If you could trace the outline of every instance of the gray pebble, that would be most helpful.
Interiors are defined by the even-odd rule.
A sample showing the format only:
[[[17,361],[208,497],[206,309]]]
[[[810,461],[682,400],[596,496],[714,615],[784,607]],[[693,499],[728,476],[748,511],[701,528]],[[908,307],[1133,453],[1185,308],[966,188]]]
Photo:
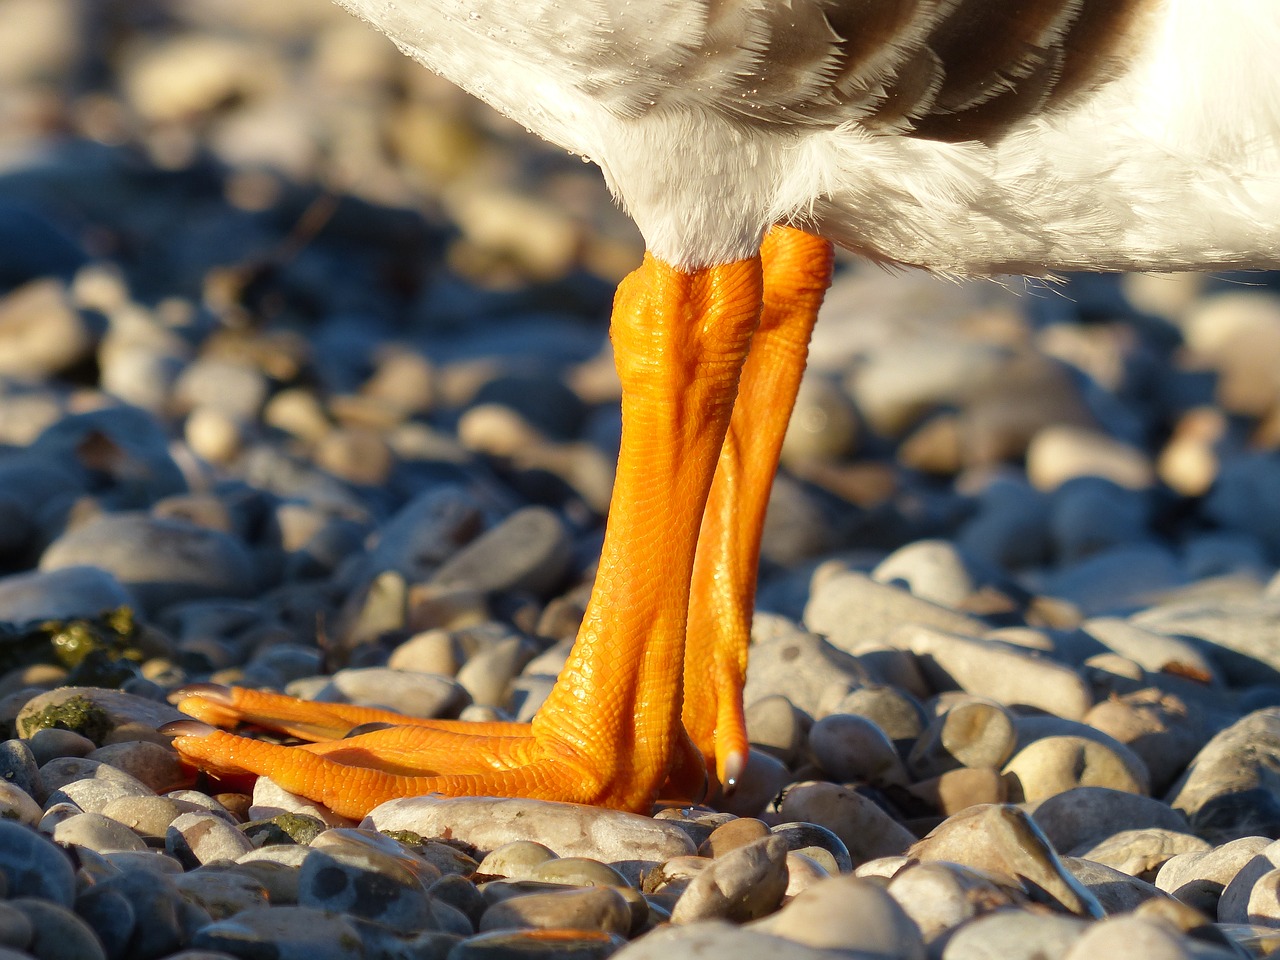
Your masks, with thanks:
[[[976,919],[958,928],[946,942],[946,960],[990,960],[998,957],[1002,960],[1036,960],[1047,957],[1061,957],[1090,925],[1080,920],[1058,914],[1032,913],[1020,910],[999,910]]]
[[[1072,719],[1081,719],[1094,702],[1087,684],[1076,671],[1064,665],[1011,648],[978,639],[914,625],[903,629],[892,637],[892,643],[916,654],[926,677],[937,690],[961,689],[1011,707],[1024,706]]]
[[[461,685],[446,677],[398,671],[380,667],[343,669],[334,674],[314,698],[319,702],[346,703],[383,707],[414,717],[454,717],[470,699]]]
[[[1256,863],[1273,842],[1264,837],[1244,837],[1201,852],[1189,852],[1171,857],[1160,869],[1154,882],[1157,887],[1211,917],[1216,917],[1219,900],[1225,890],[1241,871]]]
[[[59,620],[94,616],[106,610],[112,610],[132,603],[132,596],[110,572],[95,566],[79,565],[53,570],[30,571],[0,578],[0,621],[22,623],[48,619]]]
[[[26,949],[40,960],[107,960],[103,947],[93,930],[86,922],[65,906],[45,900],[28,897],[21,897],[7,901],[9,905],[25,914],[31,923],[33,935]]]
[[[853,861],[848,849],[843,842],[834,832],[819,824],[806,822],[786,822],[778,824],[771,828],[771,833],[783,840],[789,851],[802,851],[812,857],[817,856],[821,862],[828,863],[831,872],[848,873],[853,870]],[[820,850],[824,856],[815,852]]]
[[[856,658],[839,650],[815,634],[799,633],[794,635],[754,644],[749,659],[743,696],[746,703],[753,703],[771,696],[784,696],[794,707],[811,715],[818,715],[825,704],[839,702],[849,691],[870,683],[870,676]]]
[[[192,948],[224,951],[238,957],[261,955],[266,952],[276,960],[348,960],[362,954],[360,934],[353,922],[337,914],[302,906],[252,907],[230,918],[208,925],[196,933],[191,943]]]
[[[177,816],[167,828],[165,835],[165,849],[168,854],[189,865],[205,864],[221,860],[234,860],[253,849],[253,843],[244,833],[213,813],[187,812]]]
[[[919,540],[901,547],[883,560],[871,573],[871,578],[879,583],[904,586],[916,597],[947,607],[956,607],[974,592],[976,585],[965,560],[953,543],[943,540]]]
[[[1016,726],[1012,715],[1000,704],[985,700],[965,698],[954,701],[953,705],[929,724],[915,742],[907,759],[907,765],[915,779],[932,778],[961,767],[976,768],[1000,768],[1014,751],[1017,739]]]
[[[1012,757],[1002,770],[1009,783],[1009,799],[1014,802],[1036,802],[1078,786],[1098,786],[1138,794],[1149,793],[1148,775],[1144,764],[1136,755],[1124,748],[1116,749],[1091,738],[1075,736],[1048,736],[1031,742]]]
[[[41,807],[29,793],[11,784],[0,781],[0,820],[8,821],[34,827],[40,822],[42,815]]]
[[[1111,867],[1129,875],[1152,881],[1165,863],[1179,854],[1192,853],[1200,854],[1212,849],[1206,841],[1191,834],[1156,828],[1120,831],[1093,845],[1068,851],[1073,855]]]
[[[184,897],[194,902],[208,912],[215,921],[231,917],[243,910],[270,905],[269,888],[242,868],[224,870],[195,870],[178,877],[175,882],[178,890]]]
[[[815,578],[804,616],[804,625],[813,632],[824,635],[838,648],[856,654],[865,649],[884,645],[903,623],[974,636],[982,634],[987,628],[981,621],[945,607],[914,596],[902,589],[878,583],[863,574],[851,571],[823,573],[819,571]]]
[[[1074,878],[1087,887],[1101,905],[1107,916],[1130,912],[1148,900],[1167,896],[1151,883],[1129,875],[1111,867],[1082,858],[1063,857],[1061,861]]]
[[[0,742],[0,782],[13,786],[33,796],[40,795],[44,789],[39,772],[39,767],[35,754],[27,742],[12,739]]]
[[[124,851],[145,851],[147,847],[143,840],[127,827],[99,813],[81,813],[59,822],[53,829],[52,838],[56,843],[87,848],[99,853],[110,853]]]
[[[777,960],[780,956],[792,960],[849,960],[849,953],[843,950],[815,948],[747,928],[735,926],[723,921],[705,921],[684,925],[672,925],[634,941],[613,955],[613,960],[669,960],[673,957],[696,957],[700,960]]]
[[[1091,960],[1095,957],[1122,954],[1142,957],[1146,960],[1191,960],[1195,955],[1190,948],[1176,933],[1165,926],[1145,919],[1131,916],[1121,916],[1108,919],[1087,929],[1063,955],[1063,960]]]
[[[909,780],[906,769],[889,737],[869,719],[851,714],[831,714],[814,723],[809,735],[809,748],[814,758],[831,779],[840,782],[860,781],[883,787],[892,785],[905,786]]]
[[[1178,811],[1153,798],[1101,787],[1081,786],[1045,799],[1035,806],[1033,813],[1036,822],[1057,849],[1067,851],[1095,844],[1123,830],[1154,828],[1188,832],[1188,822]]]
[[[29,747],[35,763],[39,766],[57,757],[85,757],[97,747],[93,741],[73,731],[55,728],[45,728],[35,731],[29,741]]]
[[[0,872],[7,882],[8,891],[42,899],[68,907],[74,902],[75,888],[74,871],[66,854],[53,843],[31,828],[6,820],[0,820]]]
[[[30,736],[43,726],[53,725],[72,728],[96,743],[105,744],[137,740],[146,740],[168,746],[171,737],[156,732],[159,726],[185,717],[169,705],[118,691],[89,687],[61,687],[28,699],[16,718],[16,728],[21,736]]]
[[[447,960],[559,960],[564,957],[573,960],[601,960],[615,955],[625,941],[615,934],[585,931],[572,931],[558,932],[549,937],[539,930],[496,930],[468,938],[450,949]]]
[[[349,844],[341,848],[313,849],[302,865],[299,877],[298,901],[301,906],[370,919],[403,933],[432,928],[432,921],[428,897],[417,876],[396,857],[371,848]]]
[[[539,507],[528,507],[514,513],[453,556],[434,573],[431,582],[438,586],[462,586],[482,592],[493,592],[519,590],[541,595],[549,593],[564,578],[570,558],[567,533],[558,517],[552,511]]]
[[[1014,889],[999,886],[992,875],[954,863],[913,861],[894,871],[886,889],[916,925],[925,942],[931,944],[976,916],[1014,905]]]

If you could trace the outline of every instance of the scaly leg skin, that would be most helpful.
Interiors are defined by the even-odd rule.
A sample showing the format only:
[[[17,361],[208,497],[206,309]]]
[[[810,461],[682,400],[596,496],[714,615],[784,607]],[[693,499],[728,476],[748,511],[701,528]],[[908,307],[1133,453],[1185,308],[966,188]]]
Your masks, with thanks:
[[[724,790],[733,789],[745,766],[748,748],[742,700],[762,530],[781,447],[805,365],[811,332],[833,271],[833,250],[829,242],[795,229],[778,226],[767,235],[762,249],[764,294],[762,318],[742,374],[738,396],[720,456],[699,537],[691,596],[685,667],[684,725]]]
[[[572,801],[646,812],[674,770],[689,777],[689,742],[680,721],[688,603],[698,531],[762,302],[761,258],[684,273],[646,255],[643,265],[618,287],[611,329],[623,392],[623,439],[604,546],[591,602],[563,673],[530,727],[473,728],[454,723],[408,724],[305,748],[284,747],[216,731],[178,735],[173,744],[191,762],[210,769],[258,774],[348,817],[359,817],[387,799],[425,794],[517,796]],[[178,704],[187,713],[225,723],[249,717],[268,726],[328,737],[375,716],[300,703],[283,709],[235,690],[228,698],[194,695]]]

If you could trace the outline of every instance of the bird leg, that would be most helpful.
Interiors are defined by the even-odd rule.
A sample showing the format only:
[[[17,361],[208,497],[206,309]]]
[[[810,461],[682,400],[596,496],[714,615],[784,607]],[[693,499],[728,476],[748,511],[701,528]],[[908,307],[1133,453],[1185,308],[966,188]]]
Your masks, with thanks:
[[[647,255],[642,266],[621,283],[615,300],[611,331],[623,393],[623,435],[606,536],[595,585],[581,629],[559,679],[531,725],[474,726],[445,721],[410,723],[393,714],[357,716],[401,724],[346,739],[294,748],[238,737],[220,730],[184,728],[173,744],[191,762],[210,769],[260,774],[341,814],[358,818],[386,799],[425,794],[527,796],[647,811],[675,768],[689,775],[689,745],[680,720],[688,607],[699,529],[743,370],[763,305],[761,257],[684,273]],[[234,689],[226,695],[196,694],[178,703],[183,712],[227,726],[246,718],[268,727],[329,736],[357,717],[326,704],[280,703],[272,697]]]
[[[762,317],[741,376],[739,391],[702,522],[692,584],[685,664],[684,726],[724,789],[731,789],[742,774],[748,750],[742,699],[761,539],[766,509],[783,441],[807,358],[808,346],[816,316],[831,279],[833,252],[830,242],[781,225],[770,230],[762,248],[764,291]]]

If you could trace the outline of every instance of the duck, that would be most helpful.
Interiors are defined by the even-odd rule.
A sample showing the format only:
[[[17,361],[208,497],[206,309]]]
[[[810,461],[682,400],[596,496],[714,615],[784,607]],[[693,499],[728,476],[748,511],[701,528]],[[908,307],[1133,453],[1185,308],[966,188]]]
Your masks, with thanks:
[[[697,799],[740,784],[750,755],[742,701],[764,512],[837,246],[888,267],[918,267],[947,276],[1050,275],[1063,271],[1280,268],[1280,6],[1272,0],[581,0],[337,0],[390,37],[408,55],[549,141],[594,163],[645,239],[644,260],[617,288],[609,328],[622,392],[622,438],[602,552],[583,622],[557,682],[531,723],[414,719],[374,708],[303,701],[267,691],[205,686],[182,693],[174,746],[187,761],[205,770],[263,776],[344,816],[359,818],[386,800],[417,795],[526,797],[648,812],[659,799]],[[236,734],[247,723],[307,741],[291,746]]]

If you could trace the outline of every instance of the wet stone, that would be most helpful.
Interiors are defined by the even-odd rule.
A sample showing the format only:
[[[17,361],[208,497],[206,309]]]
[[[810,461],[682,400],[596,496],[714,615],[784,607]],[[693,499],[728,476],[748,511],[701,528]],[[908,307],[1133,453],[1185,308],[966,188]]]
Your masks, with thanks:
[[[827,829],[845,845],[853,864],[886,856],[901,854],[914,842],[914,836],[873,802],[855,790],[826,782],[807,782],[793,785],[784,796],[778,812],[784,819],[816,824]]]

